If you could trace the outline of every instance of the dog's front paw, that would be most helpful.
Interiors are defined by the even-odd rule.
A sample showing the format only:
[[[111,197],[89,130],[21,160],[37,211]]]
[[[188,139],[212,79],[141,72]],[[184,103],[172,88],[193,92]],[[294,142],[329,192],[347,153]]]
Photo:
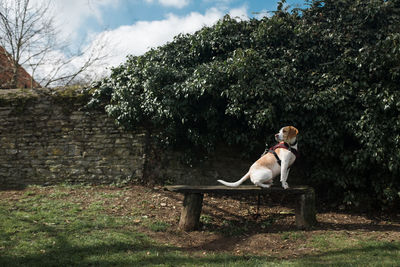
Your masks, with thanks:
[[[282,186],[284,189],[288,189],[289,187],[288,183],[286,182],[282,182]]]

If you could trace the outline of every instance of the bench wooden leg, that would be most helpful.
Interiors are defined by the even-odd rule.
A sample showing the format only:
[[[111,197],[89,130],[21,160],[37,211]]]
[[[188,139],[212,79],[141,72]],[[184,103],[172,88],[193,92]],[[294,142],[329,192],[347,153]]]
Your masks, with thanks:
[[[186,231],[192,231],[198,229],[199,225],[199,221],[202,208],[203,196],[203,194],[195,193],[186,193],[184,196],[183,207],[179,223],[179,229]]]
[[[300,195],[296,204],[295,213],[296,224],[299,229],[307,229],[315,225],[317,221],[316,221],[315,198],[315,194],[313,189],[309,189],[305,194]]]

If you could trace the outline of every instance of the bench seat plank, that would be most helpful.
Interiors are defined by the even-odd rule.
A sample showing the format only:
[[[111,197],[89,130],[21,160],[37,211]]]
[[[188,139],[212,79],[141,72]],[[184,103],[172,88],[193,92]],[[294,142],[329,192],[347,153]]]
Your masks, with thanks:
[[[241,185],[238,187],[228,187],[223,185],[211,186],[203,186],[181,185],[176,185],[172,186],[165,186],[166,190],[179,193],[204,193],[229,194],[257,194],[280,193],[301,195],[313,189],[307,186],[296,186],[285,189],[279,186],[274,186],[270,188],[263,188],[252,185]]]

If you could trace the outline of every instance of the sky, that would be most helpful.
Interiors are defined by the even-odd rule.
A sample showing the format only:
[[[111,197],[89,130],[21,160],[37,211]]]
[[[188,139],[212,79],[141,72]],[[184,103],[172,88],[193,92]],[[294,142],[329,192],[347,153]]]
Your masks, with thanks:
[[[242,19],[253,17],[260,18],[264,16],[271,16],[271,12],[277,9],[277,0],[163,0],[51,0],[56,22],[60,30],[59,35],[68,41],[70,50],[77,50],[88,51],[100,48],[108,54],[102,65],[96,68],[91,72],[103,75],[105,70],[109,69],[113,66],[117,66],[125,61],[127,55],[140,55],[152,48],[160,46],[170,41],[180,33],[193,33],[205,26],[211,26],[226,14]],[[287,4],[293,7],[300,7],[305,4],[305,0],[287,0]],[[80,65],[88,55],[81,55],[75,57],[71,64]],[[68,57],[61,51],[54,51],[55,55]],[[31,0],[33,4],[44,0]]]

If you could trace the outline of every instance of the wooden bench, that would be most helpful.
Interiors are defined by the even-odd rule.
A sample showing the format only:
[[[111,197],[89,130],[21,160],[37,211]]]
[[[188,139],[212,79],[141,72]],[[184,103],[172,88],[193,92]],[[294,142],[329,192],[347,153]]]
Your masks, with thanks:
[[[184,194],[183,208],[181,214],[179,224],[179,229],[186,231],[196,230],[199,226],[199,221],[202,208],[203,196],[206,193],[224,195],[271,195],[278,194],[293,195],[296,200],[295,212],[296,226],[300,229],[306,229],[311,227],[316,224],[315,194],[313,188],[305,186],[297,186],[286,189],[279,187],[272,187],[267,189],[258,187],[251,185],[242,185],[236,188],[223,186],[200,186],[176,185],[174,186],[167,186],[163,189],[170,191]]]

